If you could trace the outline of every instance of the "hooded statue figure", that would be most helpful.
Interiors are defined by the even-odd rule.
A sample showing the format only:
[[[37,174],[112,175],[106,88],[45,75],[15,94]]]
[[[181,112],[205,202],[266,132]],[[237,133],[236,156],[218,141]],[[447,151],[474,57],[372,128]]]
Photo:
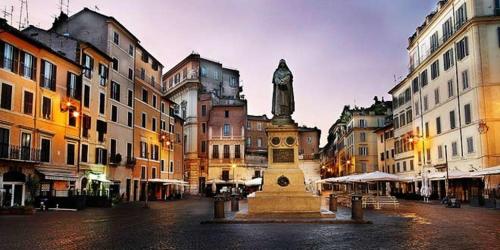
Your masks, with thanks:
[[[294,98],[292,82],[293,82],[293,76],[286,63],[284,59],[281,59],[278,66],[273,75],[273,93],[272,110],[273,118],[291,120],[291,116],[295,109],[294,104]]]

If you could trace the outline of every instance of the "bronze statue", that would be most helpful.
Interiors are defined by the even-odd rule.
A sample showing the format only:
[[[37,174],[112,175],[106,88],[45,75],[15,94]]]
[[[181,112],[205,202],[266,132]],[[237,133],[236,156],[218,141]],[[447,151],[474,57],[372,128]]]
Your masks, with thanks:
[[[292,84],[293,80],[293,76],[286,63],[284,59],[281,59],[278,66],[273,75],[273,92],[272,113],[274,116],[272,120],[279,123],[287,122],[285,123],[293,122],[291,116],[295,110],[294,103],[293,87]]]

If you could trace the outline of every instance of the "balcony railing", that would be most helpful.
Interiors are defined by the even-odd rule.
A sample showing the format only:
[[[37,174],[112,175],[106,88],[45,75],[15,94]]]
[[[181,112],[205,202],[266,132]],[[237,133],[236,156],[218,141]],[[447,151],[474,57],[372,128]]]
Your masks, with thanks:
[[[11,160],[20,161],[24,161],[39,162],[40,160],[40,149],[19,146],[17,145],[4,144],[0,144],[0,159]]]
[[[109,154],[108,158],[109,160],[110,165],[119,165],[121,163],[122,159],[122,158],[121,154]]]

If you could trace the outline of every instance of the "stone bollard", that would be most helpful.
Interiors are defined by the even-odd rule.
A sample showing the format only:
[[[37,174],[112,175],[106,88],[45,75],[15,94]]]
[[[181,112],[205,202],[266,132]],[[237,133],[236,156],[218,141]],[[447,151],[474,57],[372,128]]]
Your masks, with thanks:
[[[237,195],[233,195],[231,201],[231,210],[232,212],[236,212],[239,211],[239,199]]]
[[[330,194],[329,199],[330,197],[329,202],[329,210],[332,211],[337,211],[337,198],[335,194]]]
[[[220,219],[225,218],[224,203],[225,202],[223,197],[219,196],[215,196],[214,199],[214,218],[216,219]]]
[[[352,200],[351,198],[352,204],[351,202],[352,213],[352,217],[350,217],[354,220],[363,220],[363,215],[362,200],[362,196],[360,195],[352,195]]]

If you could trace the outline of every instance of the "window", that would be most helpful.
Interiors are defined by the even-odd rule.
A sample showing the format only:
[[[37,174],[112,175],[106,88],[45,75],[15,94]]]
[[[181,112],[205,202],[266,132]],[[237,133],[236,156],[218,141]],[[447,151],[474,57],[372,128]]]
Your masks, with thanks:
[[[430,47],[431,53],[432,53],[437,50],[438,46],[439,48],[438,36],[438,32],[436,31],[435,33],[431,35],[430,40]]]
[[[237,158],[237,159],[241,158],[241,152],[240,145],[235,145],[235,158]]]
[[[156,131],[157,124],[156,120],[157,119],[153,117],[152,119],[152,123],[151,128],[152,126],[152,131]]]
[[[147,116],[146,118],[146,113],[142,113],[141,118],[141,127],[146,128],[146,122]]]
[[[458,30],[467,20],[467,16],[466,3],[465,3],[461,5],[456,12],[456,21],[455,19],[456,30]]]
[[[89,108],[90,104],[90,86],[86,85],[84,87],[84,98],[83,103],[84,107]]]
[[[147,155],[147,146],[148,146],[146,142],[141,141],[140,144],[140,156],[141,158],[145,158],[149,157]]]
[[[130,43],[128,52],[130,56],[133,56],[134,54],[134,48],[132,44],[131,45]]]
[[[0,127],[0,158],[7,158],[9,157],[9,153],[10,135],[10,130],[5,128]]]
[[[170,161],[169,170],[170,173],[174,173],[174,162],[172,161]]]
[[[384,156],[386,155],[384,153],[380,153],[380,161],[384,161]]]
[[[119,34],[117,32],[113,32],[113,42],[117,45],[119,45]]]
[[[425,124],[425,136],[427,139],[430,135],[429,130],[429,124],[427,121]]]
[[[128,78],[129,80],[133,80],[133,69],[129,68],[128,71]]]
[[[111,99],[115,100],[119,102],[120,100],[120,86],[117,82],[113,81],[111,83],[111,91],[110,96],[111,94]]]
[[[102,148],[96,148],[95,159],[95,163],[98,164],[106,165],[107,163],[107,150]]]
[[[453,50],[454,49],[451,49],[444,53],[443,58],[444,69],[445,71],[449,69],[450,67],[454,65]]]
[[[423,89],[428,83],[428,77],[427,70],[425,70],[420,74],[421,86]]]
[[[70,72],[68,72],[67,75],[67,87],[66,85],[67,92],[67,96],[71,98],[78,99],[79,99],[79,89],[77,81],[77,76],[74,74]]]
[[[107,133],[107,123],[101,120],[96,120],[96,130],[98,133],[98,141],[100,142],[104,142],[104,134]]]
[[[74,127],[76,126],[77,119],[73,113],[77,111],[72,109],[67,112],[68,116],[68,125]]]
[[[447,21],[444,22],[442,26],[443,34],[443,42],[444,42],[450,38],[453,33],[452,20],[451,16]]]
[[[434,91],[434,95],[435,103],[436,105],[440,103],[439,88],[436,88]]]
[[[437,150],[438,155],[438,159],[443,159],[443,149],[442,145],[438,145]]]
[[[145,70],[146,69],[142,68],[140,70],[140,79],[145,80]]]
[[[202,123],[202,133],[205,134],[206,132],[206,123]]]
[[[452,156],[456,156],[458,155],[458,151],[457,142],[452,142]]]
[[[12,87],[11,85],[4,83],[2,83],[1,94],[0,104],[0,108],[8,110],[11,110],[12,108],[12,97],[13,99]]]
[[[202,116],[206,116],[207,114],[207,109],[206,105],[202,105],[201,109],[202,107]]]
[[[413,93],[414,93],[418,92],[419,88],[419,80],[417,76],[416,78],[412,80],[412,85]]]
[[[417,117],[419,114],[420,107],[419,106],[419,102],[417,101],[415,101],[415,113]]]
[[[141,179],[146,179],[146,166],[142,166],[141,169]]]
[[[157,106],[157,96],[156,95],[152,95],[152,105],[155,109]]]
[[[93,58],[88,55],[84,53],[83,56],[83,73],[85,77],[90,79],[92,76],[92,74],[94,62]]]
[[[459,41],[456,45],[457,54],[457,58],[459,61],[463,59],[469,55],[468,41],[468,37],[464,37],[463,39]]]
[[[471,111],[471,104],[468,104],[464,105],[464,118],[465,124],[470,124],[472,122]]]
[[[166,124],[165,120],[161,119],[160,122],[160,128],[162,131],[166,131]]]
[[[82,136],[86,138],[90,137],[88,132],[91,127],[91,117],[84,114],[82,120]]]
[[[437,117],[436,120],[436,132],[437,134],[441,134],[441,121],[440,117]]]
[[[164,160],[160,160],[160,168],[161,172],[165,172],[165,164]]]
[[[119,62],[117,58],[113,58],[112,61],[112,68],[113,70],[118,71],[119,67]]]
[[[412,120],[412,110],[410,109],[411,110],[407,110],[406,113],[406,117],[407,123],[410,123]]]
[[[230,146],[228,145],[224,145],[223,148],[224,152],[223,157],[226,159],[230,158]]]
[[[131,159],[132,157],[132,145],[131,143],[127,143],[127,159]]]
[[[413,171],[414,169],[414,161],[412,160],[408,161],[410,162],[410,170]]]
[[[402,163],[403,167],[403,171],[407,171],[407,166],[406,161],[403,161],[403,165]]]
[[[469,137],[466,139],[467,143],[467,151],[469,154],[474,152],[474,146],[473,137]]]
[[[223,135],[226,136],[230,136],[230,125],[228,124],[224,124],[223,131]]]
[[[32,115],[33,113],[33,93],[32,93],[28,91],[24,91],[23,102],[23,113],[25,114]]]
[[[206,77],[207,75],[207,70],[205,66],[201,66],[201,75],[202,77]]]
[[[66,164],[69,165],[74,165],[75,163],[75,144],[69,143],[67,145],[67,149]]]
[[[431,162],[431,153],[429,148],[427,148],[426,151],[426,162],[429,163]]]
[[[462,73],[462,80],[463,90],[465,90],[469,88],[469,77],[467,69],[466,71],[465,69]]]
[[[262,123],[258,122],[257,125],[257,130],[260,131],[262,130]]]
[[[366,156],[368,155],[368,147],[364,146],[360,146],[362,147],[359,147],[359,155]]]
[[[251,137],[247,137],[246,140],[246,146],[249,147],[251,146]]]
[[[3,64],[3,68],[13,72],[17,71],[17,61],[18,52],[17,48],[16,48],[11,45],[7,43],[3,43],[4,47],[2,62]]]
[[[397,172],[401,172],[401,169],[400,164],[398,161],[396,164]]]
[[[32,55],[26,52],[22,51],[21,53],[21,57],[20,62],[21,64],[19,72],[20,74],[21,75],[32,80],[35,80],[36,64],[36,58]]]
[[[426,111],[428,110],[428,97],[427,95],[423,97],[423,110]]]
[[[152,179],[156,179],[156,174],[157,170],[156,167],[152,167],[152,173],[151,177]]]
[[[431,64],[431,79],[433,80],[439,76],[439,60],[437,60]]]
[[[88,145],[86,144],[82,144],[81,147],[81,157],[80,161],[83,162],[87,163],[88,161]]]
[[[159,146],[157,145],[151,145],[151,159],[154,160],[158,160],[159,158]]]
[[[42,118],[50,120],[51,118],[52,107],[51,104],[51,99],[47,97],[44,96],[42,102]]]
[[[201,152],[205,153],[206,151],[206,141],[202,141],[201,144]]]
[[[217,159],[219,158],[219,149],[218,145],[213,145],[212,156],[212,158]]]
[[[257,141],[257,147],[262,147],[262,138],[258,138]]]
[[[405,114],[403,114],[405,113],[401,114],[399,118],[400,120],[400,122],[399,126],[402,127],[405,125],[406,125],[406,123]]]
[[[117,115],[118,117],[117,111],[117,107],[113,105],[111,107],[111,119],[113,122],[117,122],[118,118]]]
[[[449,112],[450,125],[450,129],[455,129],[456,127],[456,123],[455,112],[454,110]]]
[[[148,103],[148,91],[144,89],[142,89],[142,100],[144,103]]]
[[[236,77],[232,76],[230,78],[230,86],[233,87],[237,87],[238,85],[236,79]]]
[[[105,95],[104,93],[100,93],[99,98],[99,112],[100,114],[104,114],[105,112],[105,105],[106,105],[105,101],[106,97],[105,99]]]
[[[161,102],[161,108],[160,106],[161,113],[165,113],[166,109],[165,108],[165,103],[163,102]]]
[[[418,151],[417,156],[418,154],[418,163],[421,164],[422,162],[422,152]]]
[[[127,105],[130,107],[133,107],[133,92],[132,90],[128,90],[128,96],[127,103],[128,101]]]
[[[50,139],[44,138],[42,138],[41,140],[41,144],[40,161],[43,162],[50,162],[51,147],[51,143]]]
[[[56,65],[44,60],[42,60],[41,70],[40,85],[41,87],[49,89],[53,91],[55,91],[56,87],[56,81],[57,69]]]
[[[228,118],[229,116],[229,111],[227,110],[225,110],[224,114],[225,118]]]
[[[216,69],[214,72],[214,79],[218,80],[219,78],[219,73]]]
[[[449,80],[447,84],[448,88],[448,97],[450,98],[454,96],[453,80]]]
[[[367,124],[366,120],[362,119],[360,119],[359,122],[359,127],[363,128],[367,126]]]

